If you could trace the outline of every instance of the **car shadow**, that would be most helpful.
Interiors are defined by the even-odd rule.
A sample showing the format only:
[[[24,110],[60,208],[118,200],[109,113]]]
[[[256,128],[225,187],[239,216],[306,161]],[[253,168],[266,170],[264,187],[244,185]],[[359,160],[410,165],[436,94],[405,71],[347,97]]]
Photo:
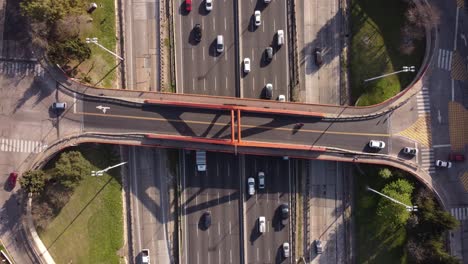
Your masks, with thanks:
[[[256,31],[258,27],[256,26],[255,25],[255,18],[254,14],[252,14],[249,20],[248,31],[250,32],[254,32]]]
[[[263,12],[263,11],[268,5],[269,4],[265,4],[264,1],[265,0],[257,0],[254,10],[255,12],[255,10],[259,10],[259,11]]]
[[[218,57],[223,53],[219,53],[216,48],[217,41],[216,38],[210,43],[209,48],[209,56],[214,57]]]
[[[206,16],[211,12],[206,10],[206,0],[203,0],[198,7],[198,13],[202,16]]]
[[[11,192],[12,190],[13,192],[14,186],[11,185],[9,181],[10,180],[9,175],[4,183],[4,190],[7,192]]]
[[[261,234],[258,229],[258,218],[255,222],[255,224],[252,229],[250,234],[250,238],[249,239],[251,243],[252,246],[253,244],[261,235]]]
[[[198,227],[199,229],[205,231],[209,228],[205,226],[204,221],[204,214],[201,214],[200,218],[199,216]]]
[[[276,263],[282,263],[284,258],[282,252],[282,243],[277,249],[276,253],[275,262]]]

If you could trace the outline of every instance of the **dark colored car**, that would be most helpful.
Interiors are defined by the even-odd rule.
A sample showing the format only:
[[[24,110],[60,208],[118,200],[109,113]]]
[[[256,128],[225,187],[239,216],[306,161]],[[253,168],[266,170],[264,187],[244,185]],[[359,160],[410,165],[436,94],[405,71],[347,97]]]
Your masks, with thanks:
[[[194,36],[195,41],[200,42],[202,37],[202,29],[200,24],[196,24],[193,30]]]
[[[204,226],[206,229],[210,227],[211,225],[211,221],[212,221],[211,217],[211,213],[210,211],[206,211],[203,215],[204,221]]]
[[[17,180],[18,176],[18,173],[14,172],[11,172],[8,179],[8,183],[11,188],[14,188],[16,185]]]
[[[319,67],[323,64],[323,58],[322,49],[320,48],[315,48],[314,53],[315,60],[315,64]]]
[[[465,156],[463,154],[457,153],[450,153],[448,159],[451,161],[463,161],[465,160]]]
[[[185,9],[188,13],[189,12],[192,10],[192,0],[185,0]]]

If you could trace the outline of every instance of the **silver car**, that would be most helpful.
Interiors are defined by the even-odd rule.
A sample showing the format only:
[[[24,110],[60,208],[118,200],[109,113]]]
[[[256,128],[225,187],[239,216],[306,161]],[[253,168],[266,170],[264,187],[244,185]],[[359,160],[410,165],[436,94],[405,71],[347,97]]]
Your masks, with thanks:
[[[255,179],[253,177],[249,177],[248,180],[248,194],[250,195],[254,195],[255,193]]]
[[[290,247],[288,242],[284,242],[282,247],[283,249],[283,255],[285,258],[289,258],[290,256]]]

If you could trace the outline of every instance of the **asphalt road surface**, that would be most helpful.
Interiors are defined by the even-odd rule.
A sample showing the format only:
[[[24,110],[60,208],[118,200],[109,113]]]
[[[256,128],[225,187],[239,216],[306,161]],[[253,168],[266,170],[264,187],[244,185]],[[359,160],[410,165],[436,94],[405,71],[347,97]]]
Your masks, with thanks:
[[[240,36],[241,86],[241,97],[246,98],[262,98],[264,95],[264,88],[267,83],[273,84],[273,95],[272,99],[276,99],[280,94],[285,95],[287,100],[289,100],[288,85],[289,84],[288,59],[287,27],[286,20],[287,20],[286,7],[287,1],[273,1],[267,5],[263,3],[263,0],[251,0],[247,1],[239,1]],[[270,63],[265,61],[265,49],[269,46],[273,48],[273,59]],[[243,72],[244,68],[242,62],[245,58],[249,58],[251,65],[251,72],[247,74]],[[261,12],[261,26],[254,26],[254,12],[257,10]],[[277,30],[283,30],[285,43],[281,46],[277,44]]]
[[[245,186],[244,190],[247,190],[247,177],[253,177],[256,182],[256,192],[252,197],[246,191],[244,192],[245,198],[244,208],[245,216],[245,229],[246,263],[289,263],[290,259],[283,258],[282,244],[287,241],[292,249],[289,234],[289,220],[286,225],[281,225],[279,206],[284,203],[290,204],[291,183],[290,166],[290,161],[277,157],[253,156],[243,156],[245,159],[245,171],[242,179]],[[260,216],[266,217],[266,233],[259,233],[258,220]],[[265,174],[265,189],[258,189],[258,174],[262,170]]]
[[[240,186],[238,158],[232,154],[216,153],[207,153],[207,172],[198,172],[196,168],[195,151],[186,151],[183,157],[182,188],[182,238],[182,246],[183,252],[182,263],[199,264],[222,263],[240,263],[239,208]],[[209,227],[204,226],[204,212],[210,212],[212,220]]]
[[[176,57],[177,65],[177,80],[178,85],[177,89],[178,93],[220,95],[234,97],[236,96],[235,78],[236,64],[235,50],[234,17],[235,12],[234,1],[213,1],[213,11],[207,12],[205,8],[205,2],[201,0],[192,0],[192,12],[185,11],[185,6],[184,1],[177,1],[175,13],[175,35],[177,39]],[[216,53],[216,39],[217,35],[223,35],[225,50],[221,53]],[[200,24],[202,29],[202,38],[200,42],[196,42],[194,36],[193,29],[196,24]]]
[[[124,158],[128,160],[128,168],[127,179],[129,188],[126,192],[130,197],[130,202],[128,210],[132,211],[131,228],[133,241],[132,242],[133,254],[136,263],[140,263],[142,249],[149,249],[150,257],[154,262],[167,264],[171,263],[172,249],[169,232],[169,227],[174,225],[174,214],[170,211],[169,191],[170,185],[174,178],[166,164],[167,158],[167,150],[163,149],[136,147],[124,147],[123,151]]]

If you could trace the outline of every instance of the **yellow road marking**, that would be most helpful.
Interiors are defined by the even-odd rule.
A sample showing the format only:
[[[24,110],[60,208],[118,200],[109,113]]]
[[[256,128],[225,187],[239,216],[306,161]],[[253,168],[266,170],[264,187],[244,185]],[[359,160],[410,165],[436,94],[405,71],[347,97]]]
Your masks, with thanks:
[[[203,121],[184,120],[164,119],[166,118],[146,117],[135,116],[121,115],[107,114],[97,113],[92,113],[76,112],[76,114],[79,114],[91,116],[112,117],[118,118],[144,120],[160,121],[171,122],[184,123],[195,124],[214,125],[223,126],[227,125],[226,123],[220,124],[215,122],[215,123]],[[334,131],[314,130],[301,128],[298,132],[305,133],[315,133],[322,134],[341,135],[362,136],[381,137],[390,137],[390,134],[366,133],[344,132]],[[292,131],[297,130],[294,128],[276,127],[248,125],[242,124],[242,128],[259,128],[271,130]]]

